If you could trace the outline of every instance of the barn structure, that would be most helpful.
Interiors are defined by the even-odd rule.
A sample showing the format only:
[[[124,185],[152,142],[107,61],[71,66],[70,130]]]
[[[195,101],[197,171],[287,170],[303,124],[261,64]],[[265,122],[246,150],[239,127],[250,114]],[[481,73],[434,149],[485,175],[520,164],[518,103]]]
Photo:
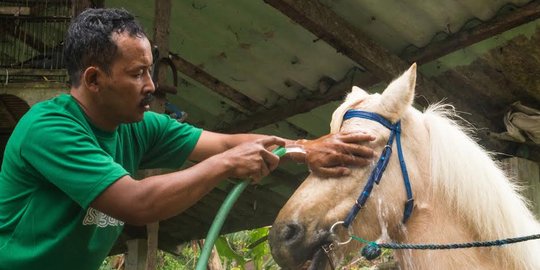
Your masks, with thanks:
[[[420,109],[438,101],[453,104],[465,119],[477,128],[477,140],[507,165],[509,170],[529,187],[525,191],[534,204],[536,214],[540,216],[540,19],[540,0],[480,0],[428,1],[368,0],[354,1],[332,0],[201,0],[183,1],[161,0],[0,0],[0,154],[19,118],[35,103],[69,91],[61,53],[63,36],[71,18],[87,7],[122,7],[132,12],[144,26],[149,37],[159,50],[159,98],[152,109],[209,130],[229,133],[248,132],[271,134],[289,138],[313,138],[329,133],[330,115],[354,84],[372,92],[378,91],[415,61],[419,66],[416,105]],[[218,208],[235,182],[231,180],[220,185],[200,202],[181,215],[144,228],[128,226],[112,253],[126,252],[129,240],[147,239],[136,244],[173,252],[185,241],[204,238]],[[270,225],[281,207],[308,172],[303,165],[287,164],[277,169],[259,185],[249,187],[240,198],[223,228],[223,233]]]

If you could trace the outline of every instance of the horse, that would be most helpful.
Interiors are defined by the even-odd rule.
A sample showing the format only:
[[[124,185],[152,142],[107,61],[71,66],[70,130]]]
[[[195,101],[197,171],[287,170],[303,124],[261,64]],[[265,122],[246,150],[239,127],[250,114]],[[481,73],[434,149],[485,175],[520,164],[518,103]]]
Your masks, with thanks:
[[[272,256],[283,269],[335,269],[331,264],[341,261],[364,245],[359,241],[350,241],[350,235],[377,242],[418,243],[459,243],[494,240],[540,233],[540,224],[528,208],[528,202],[518,192],[520,187],[510,180],[493,156],[475,141],[472,128],[463,124],[451,105],[439,103],[431,104],[423,113],[412,106],[415,94],[416,74],[416,63],[391,83],[381,94],[371,94],[355,86],[342,103],[333,113],[330,125],[332,133],[340,131],[369,133],[377,137],[374,141],[365,143],[377,153],[385,153],[386,147],[403,156],[404,171],[396,154],[390,156],[378,185],[374,185],[370,196],[360,208],[356,199],[366,185],[366,180],[376,165],[353,169],[350,175],[338,178],[323,178],[310,174],[288,200],[278,214],[269,235]],[[501,246],[442,250],[395,250],[393,255],[397,261],[399,269],[540,269],[540,241],[534,240]],[[359,117],[344,117],[350,109],[378,115],[393,124],[400,122],[400,149],[396,150],[397,142],[387,146],[392,132],[378,121]],[[348,226],[342,226],[347,215],[356,203],[356,210],[361,210]],[[405,183],[410,188],[410,192],[405,192],[404,181],[405,173],[408,179]],[[407,205],[412,206],[407,217]],[[406,200],[414,203],[405,204]]]

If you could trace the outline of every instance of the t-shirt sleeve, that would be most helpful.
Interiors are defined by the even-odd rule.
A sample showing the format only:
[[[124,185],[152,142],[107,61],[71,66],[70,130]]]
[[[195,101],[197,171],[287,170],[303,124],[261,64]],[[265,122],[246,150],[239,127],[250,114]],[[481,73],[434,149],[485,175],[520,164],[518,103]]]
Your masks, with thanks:
[[[100,148],[96,140],[87,132],[83,126],[79,125],[74,121],[56,121],[55,116],[44,116],[51,119],[43,119],[34,123],[23,144],[20,149],[22,158],[40,175],[65,193],[84,208],[87,208],[94,199],[111,184],[128,173],[120,164],[116,163],[110,155]]]
[[[145,152],[140,165],[140,169],[165,168],[178,168],[185,162],[195,147],[203,130],[186,123],[182,123],[166,115],[148,112],[145,115],[144,121],[138,124],[140,132],[139,137],[146,138],[144,142],[148,144],[145,147]]]

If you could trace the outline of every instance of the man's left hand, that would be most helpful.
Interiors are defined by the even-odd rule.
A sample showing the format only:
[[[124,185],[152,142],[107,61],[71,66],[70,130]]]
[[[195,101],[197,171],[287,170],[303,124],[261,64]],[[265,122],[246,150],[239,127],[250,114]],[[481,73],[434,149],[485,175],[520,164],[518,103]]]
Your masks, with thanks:
[[[318,176],[323,177],[340,177],[349,175],[351,171],[350,167],[359,166],[365,166],[371,163],[371,160],[374,154],[372,149],[366,146],[366,143],[375,139],[373,135],[362,133],[338,133],[326,135],[314,140],[300,140],[296,142],[305,150],[304,160],[312,172]],[[298,160],[298,156],[292,158]]]

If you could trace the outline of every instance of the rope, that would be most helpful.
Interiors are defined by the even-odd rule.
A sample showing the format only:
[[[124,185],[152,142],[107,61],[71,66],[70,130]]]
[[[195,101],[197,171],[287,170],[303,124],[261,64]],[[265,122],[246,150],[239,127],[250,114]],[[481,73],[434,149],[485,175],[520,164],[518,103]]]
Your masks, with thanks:
[[[536,234],[520,237],[510,238],[488,241],[480,241],[461,243],[439,244],[414,244],[392,243],[377,243],[372,241],[368,241],[359,237],[352,235],[352,239],[367,244],[362,250],[362,254],[366,259],[371,260],[377,258],[381,253],[381,248],[390,249],[408,249],[429,250],[456,249],[466,248],[499,246],[532,240],[540,239],[540,234]]]
[[[464,243],[440,244],[409,244],[387,243],[383,243],[377,245],[383,248],[394,249],[458,249],[462,248],[483,247],[499,246],[532,240],[540,239],[540,234],[535,234],[537,235],[532,235],[520,237],[510,238],[488,241],[480,241]]]

